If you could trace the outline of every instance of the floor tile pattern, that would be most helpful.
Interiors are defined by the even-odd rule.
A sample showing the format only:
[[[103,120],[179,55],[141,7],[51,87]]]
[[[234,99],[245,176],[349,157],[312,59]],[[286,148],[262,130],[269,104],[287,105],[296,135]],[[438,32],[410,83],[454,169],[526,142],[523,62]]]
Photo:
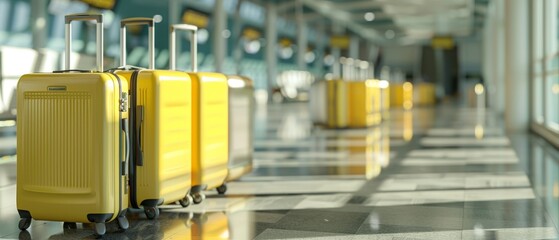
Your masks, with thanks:
[[[106,239],[385,239],[558,239],[556,224],[559,220],[559,153],[544,141],[534,136],[526,135],[530,159],[520,158],[502,128],[501,120],[492,112],[449,106],[434,108],[419,108],[411,111],[393,110],[382,125],[365,129],[327,129],[311,124],[307,104],[290,103],[280,105],[260,106],[255,110],[254,171],[237,182],[229,183],[226,196],[207,191],[207,199],[201,204],[182,208],[173,205],[163,206],[160,218],[156,221],[147,220],[141,210],[131,210],[129,216],[131,227],[125,232],[119,231],[115,224],[109,224]],[[15,200],[16,167],[15,148],[15,127],[12,121],[0,125],[0,172],[0,239],[61,239],[94,238],[90,225],[80,223],[77,230],[63,230],[59,222],[34,221],[28,232],[20,232],[17,228],[18,217]]]

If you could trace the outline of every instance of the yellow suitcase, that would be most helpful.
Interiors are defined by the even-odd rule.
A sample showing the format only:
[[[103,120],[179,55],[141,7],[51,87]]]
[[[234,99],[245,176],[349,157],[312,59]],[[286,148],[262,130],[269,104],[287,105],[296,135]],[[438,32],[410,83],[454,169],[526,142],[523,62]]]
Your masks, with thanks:
[[[230,182],[239,179],[244,175],[252,171],[253,138],[254,108],[255,106],[253,81],[249,78],[241,76],[228,76],[229,98],[229,150],[228,173],[226,182]],[[226,193],[226,184],[215,189],[221,194]]]
[[[407,110],[411,109],[413,106],[413,87],[412,83],[408,82],[402,83],[404,84],[396,83],[390,84],[390,102],[391,106],[396,107],[401,107]]]
[[[176,30],[184,30],[191,31],[191,51],[193,67],[193,71],[188,73],[192,80],[192,177],[192,187],[190,192],[195,204],[202,202],[205,196],[201,191],[219,188],[223,188],[228,172],[228,85],[226,76],[219,73],[197,73],[197,28],[197,27],[186,24],[176,24],[171,26],[170,31],[170,65],[172,70],[176,68],[175,59],[175,53]]]
[[[126,169],[129,147],[127,130],[128,118],[127,108],[128,84],[126,79],[112,73],[103,73],[102,15],[75,14],[65,16],[66,34],[66,69],[70,66],[71,32],[70,23],[74,21],[97,20],[97,64],[98,72],[75,73],[69,70],[56,73],[28,74],[21,77],[17,90],[18,103],[17,148],[18,165],[17,172],[17,207],[21,220],[18,227],[23,231],[31,225],[31,219],[65,222],[64,227],[76,228],[75,222],[95,222],[95,234],[104,235],[106,231],[105,223],[116,219],[120,228],[127,229],[129,224],[124,215],[128,206],[127,198]]]
[[[421,106],[431,106],[435,104],[436,100],[435,85],[432,83],[423,82],[421,83],[415,84],[414,89],[414,105]]]
[[[380,99],[381,103],[380,106],[381,116],[383,120],[388,120],[390,117],[390,105],[391,107],[390,98],[390,85],[388,81],[384,80],[380,80],[378,83],[380,88]]]
[[[346,82],[343,80],[326,80],[327,86],[327,126],[331,128],[343,128],[347,127],[348,123],[347,108],[347,95]]]
[[[165,70],[154,70],[154,20],[150,18],[129,18],[121,21],[121,66],[126,66],[126,25],[148,25],[149,31],[149,70],[118,70],[117,73],[129,80],[131,93],[130,101],[131,105],[131,139],[133,139],[132,152],[132,161],[130,165],[130,186],[132,190],[130,196],[130,203],[133,208],[139,208],[143,206],[147,219],[153,219],[159,216],[159,205],[179,202],[184,208],[192,202],[189,193],[191,186],[191,125],[186,123],[190,123],[192,107],[191,100],[191,80],[188,74],[184,72]]]
[[[347,86],[347,92],[348,126],[355,128],[369,127],[375,125],[380,124],[380,115],[377,114],[379,110],[376,110],[375,96],[378,96],[377,91],[377,87],[373,80],[367,80],[363,81],[352,81],[346,82]]]

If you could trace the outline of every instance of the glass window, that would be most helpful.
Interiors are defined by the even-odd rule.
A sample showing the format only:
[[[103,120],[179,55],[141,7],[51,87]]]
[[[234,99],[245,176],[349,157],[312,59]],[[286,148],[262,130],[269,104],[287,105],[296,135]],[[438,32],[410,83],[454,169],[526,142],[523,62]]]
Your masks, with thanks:
[[[546,118],[547,126],[551,128],[552,130],[559,131],[559,112],[557,108],[559,105],[559,75],[555,74],[550,74],[547,78],[547,85],[545,94],[546,98],[545,97],[546,103]]]

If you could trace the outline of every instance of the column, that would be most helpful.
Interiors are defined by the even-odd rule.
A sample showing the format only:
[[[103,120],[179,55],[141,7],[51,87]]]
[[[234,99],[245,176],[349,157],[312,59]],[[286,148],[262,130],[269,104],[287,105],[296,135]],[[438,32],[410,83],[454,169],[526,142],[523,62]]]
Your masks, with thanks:
[[[529,10],[528,1],[520,0],[504,0],[505,50],[504,54],[505,64],[505,72],[504,76],[505,86],[505,124],[507,131],[519,131],[526,130],[528,126],[529,114],[528,108],[529,104],[528,92],[529,72],[529,34]]]
[[[495,48],[495,56],[494,60],[495,64],[495,87],[493,95],[494,95],[494,110],[499,114],[503,114],[505,111],[505,76],[505,39],[505,29],[504,2],[508,1],[510,0],[495,0],[496,8],[496,12],[495,31],[496,37],[493,39]]]
[[[350,37],[349,54],[348,54],[350,58],[356,59],[360,59],[359,53],[360,45],[359,37],[357,35],[353,34]]]
[[[333,77],[342,79],[340,62],[339,62],[341,55],[341,49],[337,47],[332,47],[331,51],[331,55],[333,56],[335,60],[333,65],[332,68]],[[333,23],[332,26],[332,30],[335,35],[339,35],[343,34],[344,30],[342,26],[338,23]]]
[[[272,95],[272,89],[275,84],[277,73],[277,15],[276,5],[271,2],[267,2],[266,5],[265,33],[266,39],[265,54],[265,58],[267,70],[267,79],[268,99],[271,99]]]
[[[47,12],[47,0],[31,0],[31,7],[32,41],[32,45],[34,49],[38,49],[46,47],[47,37],[47,16],[46,18]]]
[[[240,11],[243,1],[244,0],[238,0],[237,3],[233,19],[233,29],[232,34],[234,41],[233,57],[235,62],[235,73],[239,75],[243,74],[242,73],[242,67],[241,62],[244,54],[243,49],[242,35],[241,31],[242,25],[242,19],[240,15]]]
[[[305,55],[307,51],[307,28],[304,17],[304,6],[301,0],[296,0],[296,12],[297,34],[297,63],[299,70],[307,70],[307,64],[305,60]]]
[[[175,24],[182,23],[181,18],[182,0],[170,0],[169,3],[169,16],[168,21],[170,25]],[[181,49],[182,44],[176,44],[176,51],[175,55],[177,59],[178,60],[180,56],[180,53],[182,53],[182,47]]]
[[[325,30],[325,24],[321,21],[318,25],[317,29],[316,44],[316,54],[315,59],[314,66],[316,69],[317,75],[317,79],[315,80],[321,80],[324,76],[324,55],[327,38]]]
[[[213,53],[215,60],[215,72],[223,72],[223,62],[227,55],[227,39],[222,35],[226,29],[227,25],[227,14],[224,7],[224,0],[215,0],[213,15],[215,22],[213,36]]]

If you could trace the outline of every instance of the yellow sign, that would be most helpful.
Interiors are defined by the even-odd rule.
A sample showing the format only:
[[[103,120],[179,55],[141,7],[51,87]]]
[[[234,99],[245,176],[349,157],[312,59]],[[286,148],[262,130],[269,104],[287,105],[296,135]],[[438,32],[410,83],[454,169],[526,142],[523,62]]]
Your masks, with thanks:
[[[285,47],[289,47],[293,44],[292,43],[291,39],[285,38],[281,38],[279,42],[280,46]]]
[[[101,9],[109,9],[109,10],[114,8],[116,1],[117,0],[80,0],[83,2],[93,7]]]
[[[200,28],[206,28],[208,25],[209,20],[208,16],[202,13],[196,11],[190,10],[188,10],[183,13],[182,19],[183,23],[194,25]]]
[[[330,43],[331,47],[343,49],[347,49],[348,48],[350,44],[350,40],[349,36],[341,35],[339,36],[332,36],[330,39]]]
[[[431,43],[433,48],[444,49],[450,49],[454,48],[454,40],[452,37],[446,36],[436,36],[432,38],[432,42]]]
[[[260,38],[261,34],[259,31],[253,28],[244,28],[242,36],[248,40],[256,40]]]

